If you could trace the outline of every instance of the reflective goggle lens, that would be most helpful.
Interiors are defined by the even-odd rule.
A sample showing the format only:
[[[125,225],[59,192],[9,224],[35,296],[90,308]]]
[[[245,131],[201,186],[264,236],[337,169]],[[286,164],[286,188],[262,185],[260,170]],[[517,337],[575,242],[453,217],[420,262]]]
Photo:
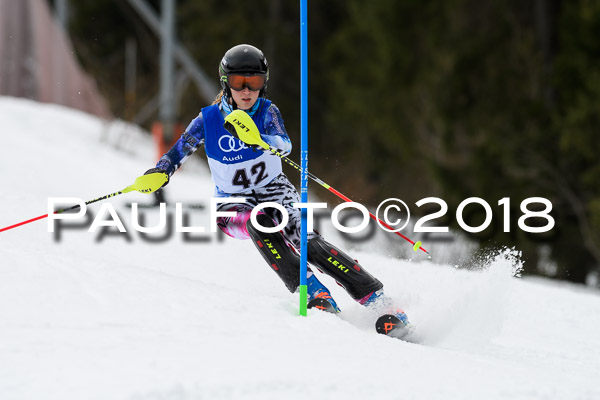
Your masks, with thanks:
[[[238,91],[242,90],[245,87],[247,87],[251,90],[255,91],[263,89],[265,85],[265,75],[247,75],[229,74],[228,77],[228,83],[231,89]]]

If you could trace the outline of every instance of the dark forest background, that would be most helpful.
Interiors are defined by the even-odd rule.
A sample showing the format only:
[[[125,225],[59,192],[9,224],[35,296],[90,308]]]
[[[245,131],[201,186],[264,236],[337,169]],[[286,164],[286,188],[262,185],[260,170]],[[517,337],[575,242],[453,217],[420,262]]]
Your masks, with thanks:
[[[600,2],[581,0],[484,1],[474,0],[418,1],[399,0],[314,0],[309,2],[309,64],[310,170],[363,205],[374,205],[389,197],[398,197],[413,205],[421,198],[437,195],[449,204],[449,213],[437,222],[457,228],[454,212],[461,201],[472,196],[484,198],[494,210],[493,226],[475,236],[484,247],[507,245],[524,251],[526,274],[545,274],[538,264],[542,247],[551,250],[550,258],[559,266],[552,276],[582,283],[600,264]],[[291,137],[299,150],[299,2],[270,0],[239,1],[217,0],[177,0],[177,38],[217,83],[217,66],[226,49],[240,43],[250,43],[264,50],[270,64],[269,97],[280,107]],[[68,29],[81,62],[95,78],[117,117],[128,119],[125,97],[125,41],[134,38],[138,48],[135,112],[159,92],[159,41],[126,0],[80,0],[71,3]],[[551,200],[556,227],[546,234],[527,234],[517,228],[520,201],[533,195]],[[185,126],[207,104],[190,83],[178,107],[178,120]],[[498,201],[506,196],[511,199],[511,233],[502,231],[503,213]],[[470,206],[468,222],[478,226],[483,219],[481,207]],[[160,0],[148,1],[159,14]],[[528,224],[545,224],[544,220],[529,219]]]

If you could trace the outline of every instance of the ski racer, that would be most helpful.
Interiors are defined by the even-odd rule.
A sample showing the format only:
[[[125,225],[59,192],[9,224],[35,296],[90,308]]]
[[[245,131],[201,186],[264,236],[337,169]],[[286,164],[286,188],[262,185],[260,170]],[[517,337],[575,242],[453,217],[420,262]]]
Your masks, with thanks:
[[[219,76],[222,89],[211,106],[202,109],[171,149],[160,158],[155,168],[149,169],[146,173],[164,172],[170,177],[185,161],[193,153],[203,144],[215,187],[215,197],[232,199],[244,197],[246,201],[222,203],[217,207],[217,211],[236,211],[235,217],[219,217],[216,224],[227,235],[237,239],[251,239],[270,267],[281,279],[290,292],[295,292],[299,286],[300,210],[291,205],[300,202],[299,194],[283,172],[281,158],[263,149],[250,147],[224,129],[224,117],[236,109],[244,110],[256,124],[264,141],[275,148],[283,155],[289,154],[292,146],[279,110],[266,96],[269,71],[267,60],[260,49],[247,44],[242,44],[231,48],[224,55],[219,66]],[[406,326],[408,322],[406,314],[392,306],[392,302],[383,294],[383,284],[343,251],[327,242],[316,232],[309,232],[307,248],[309,263],[338,282],[354,300],[363,305],[385,313],[392,313]],[[264,233],[255,228],[249,219],[253,207],[264,202],[276,202],[286,208],[290,220],[282,231],[274,233]],[[316,307],[333,312],[340,311],[328,288],[321,283],[309,267],[307,277],[308,307]],[[273,227],[280,224],[282,216],[278,209],[266,208],[257,215],[257,220],[263,227]]]

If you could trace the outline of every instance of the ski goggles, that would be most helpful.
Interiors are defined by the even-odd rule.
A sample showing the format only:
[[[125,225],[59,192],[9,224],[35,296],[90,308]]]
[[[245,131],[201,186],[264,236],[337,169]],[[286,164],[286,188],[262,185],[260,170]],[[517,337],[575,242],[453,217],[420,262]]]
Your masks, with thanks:
[[[266,77],[262,74],[258,75],[250,75],[232,74],[228,74],[227,77],[227,82],[230,88],[237,91],[241,91],[245,87],[253,91],[257,91],[263,89],[265,85],[266,81]]]

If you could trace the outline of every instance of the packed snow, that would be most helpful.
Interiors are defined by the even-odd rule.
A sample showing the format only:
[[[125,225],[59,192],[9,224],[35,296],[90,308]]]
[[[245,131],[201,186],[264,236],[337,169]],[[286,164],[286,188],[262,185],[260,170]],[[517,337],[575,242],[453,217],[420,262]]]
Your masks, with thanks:
[[[87,220],[67,221],[53,235],[44,219],[0,233],[0,398],[4,400],[28,399],[175,399],[358,399],[600,399],[600,293],[584,287],[537,278],[517,278],[520,263],[518,249],[506,249],[490,255],[471,271],[425,260],[415,255],[403,260],[369,246],[356,247],[329,233],[328,239],[348,251],[385,284],[387,293],[406,311],[422,343],[410,343],[379,335],[374,331],[375,316],[351,300],[330,278],[320,275],[344,312],[337,316],[310,309],[308,318],[298,316],[298,294],[290,294],[248,241],[237,241],[218,234],[168,232],[144,236],[133,229],[130,203],[152,204],[153,196],[131,192],[88,206]],[[75,197],[86,201],[122,190],[157,161],[150,137],[137,127],[120,122],[107,122],[67,108],[0,96],[1,154],[0,228],[45,214],[49,197]],[[174,215],[176,202],[183,203],[188,226],[203,226],[209,231],[209,200],[214,190],[204,161],[194,157],[173,177],[166,191],[169,215]],[[114,228],[87,232],[105,202],[113,205],[128,232],[118,234]],[[158,209],[141,207],[145,227],[157,223]],[[324,192],[320,198],[336,205]],[[395,246],[408,246],[398,238]]]

